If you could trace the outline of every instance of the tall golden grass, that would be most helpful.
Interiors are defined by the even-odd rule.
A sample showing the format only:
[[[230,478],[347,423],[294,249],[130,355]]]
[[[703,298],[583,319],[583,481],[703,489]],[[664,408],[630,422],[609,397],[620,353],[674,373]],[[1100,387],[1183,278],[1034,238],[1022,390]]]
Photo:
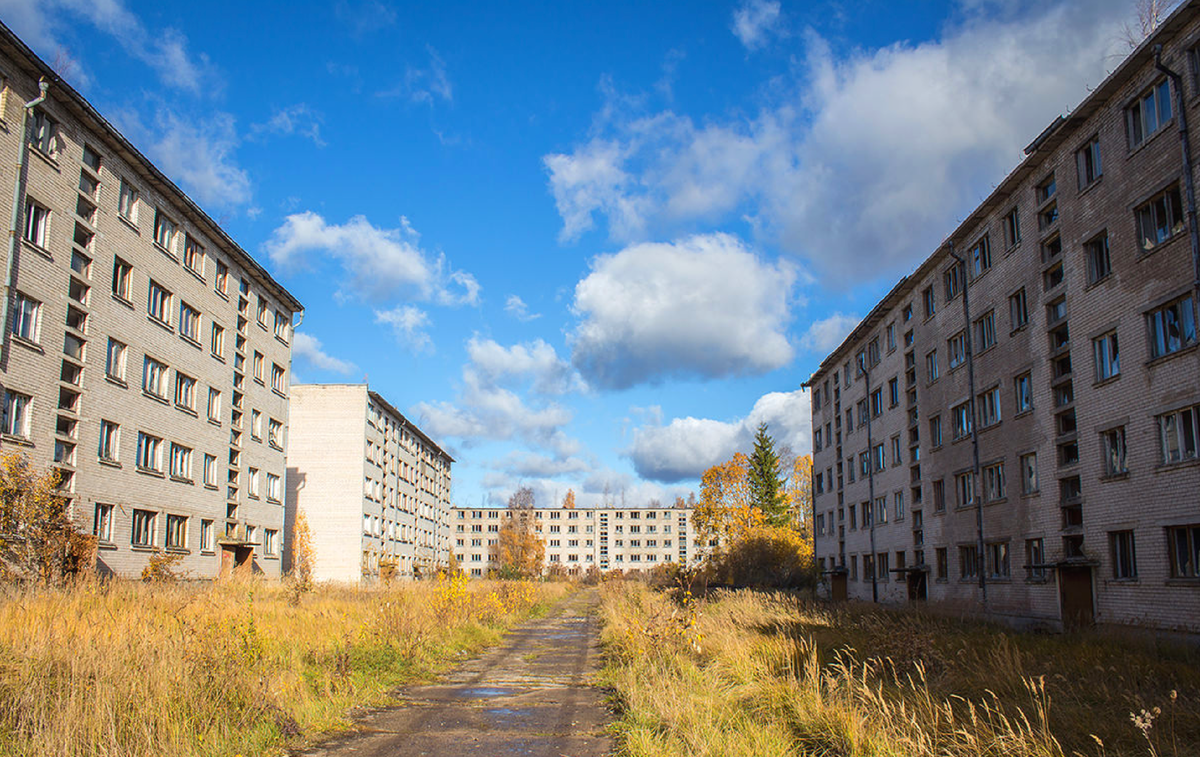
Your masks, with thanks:
[[[350,727],[354,708],[382,704],[394,686],[429,677],[452,662],[498,641],[505,628],[539,610],[566,591],[565,585],[518,582],[470,582],[454,579],[373,589],[319,587],[303,595],[278,584],[156,585],[119,582],[85,584],[65,589],[13,590],[0,596],[0,755],[132,756],[278,754],[329,732]]]
[[[814,755],[934,757],[1043,757],[1200,754],[1200,651],[1105,635],[1062,636],[1015,634],[997,626],[866,607],[824,605],[781,593],[719,592],[701,601],[686,594],[656,592],[635,583],[609,583],[602,588],[603,640],[609,658],[603,676],[616,693],[623,714],[616,727],[623,754],[636,756],[699,755]]]

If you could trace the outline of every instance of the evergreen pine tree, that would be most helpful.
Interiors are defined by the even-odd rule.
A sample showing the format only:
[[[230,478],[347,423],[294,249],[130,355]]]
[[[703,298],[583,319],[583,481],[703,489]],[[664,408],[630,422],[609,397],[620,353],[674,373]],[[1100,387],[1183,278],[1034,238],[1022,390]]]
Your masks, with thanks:
[[[779,472],[780,461],[772,438],[767,432],[767,423],[761,423],[756,433],[754,449],[750,457],[748,480],[752,504],[762,512],[765,520],[769,525],[784,526],[789,523],[786,496]]]

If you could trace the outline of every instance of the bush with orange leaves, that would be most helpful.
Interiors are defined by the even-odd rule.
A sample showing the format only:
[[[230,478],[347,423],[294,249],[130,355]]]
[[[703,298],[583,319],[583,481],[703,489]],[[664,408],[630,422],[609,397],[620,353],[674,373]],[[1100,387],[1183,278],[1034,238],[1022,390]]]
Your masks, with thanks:
[[[800,532],[788,527],[763,526],[749,528],[711,560],[712,582],[730,586],[747,587],[806,588],[815,586],[819,577],[815,564],[811,542]]]
[[[68,499],[57,492],[58,474],[54,471],[37,471],[24,454],[10,452],[0,455],[0,579],[53,583],[89,567],[89,558],[94,562],[95,538],[79,532],[71,518]]]

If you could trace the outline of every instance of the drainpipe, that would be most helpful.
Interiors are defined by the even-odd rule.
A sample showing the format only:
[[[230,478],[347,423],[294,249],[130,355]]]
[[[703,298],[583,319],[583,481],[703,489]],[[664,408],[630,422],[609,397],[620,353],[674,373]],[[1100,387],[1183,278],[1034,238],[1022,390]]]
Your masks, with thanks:
[[[878,603],[878,586],[877,586],[879,567],[877,560],[875,533],[876,514],[874,510],[875,501],[874,492],[874,451],[871,424],[872,415],[870,373],[868,365],[869,356],[864,356],[860,363],[860,367],[864,375],[866,392],[867,412],[868,468],[869,500],[867,504],[867,512],[870,518],[870,525],[869,530],[870,538],[872,569],[872,601]]]
[[[1155,67],[1170,79],[1175,93],[1175,105],[1178,115],[1178,130],[1181,148],[1186,200],[1186,208],[1193,263],[1193,308],[1200,306],[1200,230],[1197,226],[1197,215],[1193,171],[1190,153],[1190,143],[1187,119],[1187,110],[1183,90],[1183,81],[1180,75],[1162,63],[1162,44],[1154,46]]]
[[[977,566],[982,607],[985,617],[988,611],[986,579],[986,562],[982,502],[979,490],[981,484],[978,433],[978,421],[975,405],[976,398],[971,317],[969,303],[969,285],[967,281],[965,260],[957,253],[952,239],[949,243],[949,253],[956,261],[962,273],[963,304],[965,343],[968,372],[969,403],[973,461],[972,474],[973,478],[972,495],[976,511],[977,539]]]
[[[0,335],[2,335],[2,364],[7,367],[9,340],[10,297],[14,275],[14,265],[19,243],[19,227],[26,183],[26,163],[28,152],[28,122],[32,109],[46,100],[49,84],[43,76],[39,81],[39,96],[24,104],[22,111],[22,123],[14,183],[12,209],[9,234],[10,234],[3,291],[4,300],[0,308]]]

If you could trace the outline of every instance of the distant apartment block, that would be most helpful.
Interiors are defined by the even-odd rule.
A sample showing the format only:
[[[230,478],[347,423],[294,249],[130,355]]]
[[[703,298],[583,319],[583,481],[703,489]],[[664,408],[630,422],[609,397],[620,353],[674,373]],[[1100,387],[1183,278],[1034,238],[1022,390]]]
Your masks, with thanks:
[[[1200,348],[1197,344],[1196,216],[1189,184],[1197,169],[1182,157],[1179,131],[1186,125],[1193,147],[1200,142],[1200,2],[1187,2],[1067,116],[1057,120],[1028,147],[1023,161],[917,270],[897,284],[810,378],[814,445],[815,549],[834,596],[885,602],[925,601],[959,612],[987,612],[1016,622],[1057,628],[1098,623],[1137,625],[1166,630],[1200,631]],[[1176,78],[1155,65],[1156,45]]]
[[[37,467],[56,469],[78,525],[99,538],[98,570],[136,578],[156,549],[182,556],[181,568],[194,577],[215,577],[223,571],[279,576],[284,524],[283,485],[293,318],[302,305],[72,88],[4,26],[0,27],[0,176],[13,225],[7,251],[0,373],[4,401],[0,448],[26,454]]]
[[[379,578],[381,565],[392,565],[398,578],[425,576],[449,563],[451,466],[455,460],[383,398],[363,384],[304,384],[291,387],[291,432],[287,474],[288,530],[291,534],[297,511],[303,510],[310,527],[315,555],[314,579],[352,583]]]
[[[453,512],[453,549],[460,568],[473,577],[481,577],[498,568],[493,558],[501,527],[514,518],[532,517],[534,531],[545,547],[544,566],[547,570],[560,565],[568,575],[581,575],[593,567],[601,571],[620,570],[627,572],[647,571],[664,564],[692,565],[700,561],[710,550],[708,543],[701,539],[692,523],[693,507],[659,507],[537,508],[526,510],[507,508],[474,508],[454,507]]]

